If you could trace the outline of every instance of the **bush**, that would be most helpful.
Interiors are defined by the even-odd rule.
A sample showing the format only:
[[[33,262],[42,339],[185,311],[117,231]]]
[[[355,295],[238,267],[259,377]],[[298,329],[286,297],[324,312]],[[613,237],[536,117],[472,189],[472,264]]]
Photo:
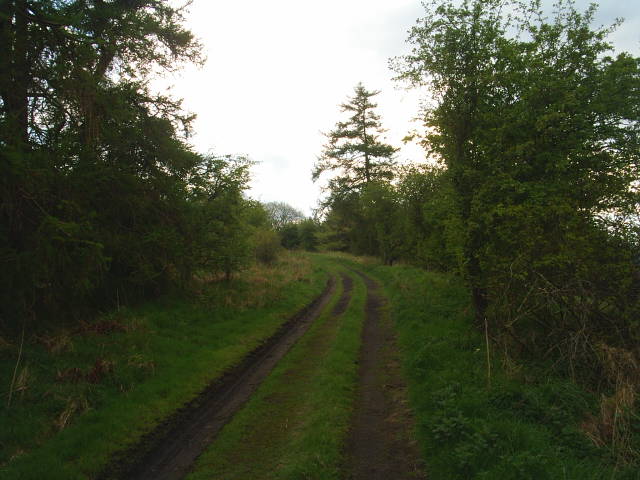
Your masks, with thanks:
[[[257,260],[262,263],[267,265],[275,263],[280,252],[280,240],[278,234],[271,230],[258,230],[255,235],[255,255]]]

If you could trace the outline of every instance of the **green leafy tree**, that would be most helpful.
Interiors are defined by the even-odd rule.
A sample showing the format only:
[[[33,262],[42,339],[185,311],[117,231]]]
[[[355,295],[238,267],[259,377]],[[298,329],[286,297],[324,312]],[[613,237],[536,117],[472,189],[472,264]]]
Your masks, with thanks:
[[[482,151],[473,137],[484,128],[483,115],[493,112],[498,119],[499,112],[486,100],[492,98],[492,85],[495,81],[496,67],[502,65],[492,60],[501,57],[504,29],[500,8],[501,1],[473,2],[465,0],[460,7],[449,1],[425,3],[426,15],[410,32],[409,42],[413,45],[413,52],[395,63],[400,78],[417,85],[427,85],[437,100],[436,106],[425,110],[425,144],[429,153],[444,160],[449,170],[456,194],[456,201],[465,229],[464,252],[467,277],[471,286],[478,323],[483,324],[488,301],[480,264],[483,241],[486,235],[480,224],[473,219],[474,195],[485,174]]]
[[[190,229],[189,244],[191,249],[186,256],[191,262],[185,276],[190,277],[191,270],[195,268],[224,273],[226,278],[230,279],[232,274],[247,265],[252,257],[252,246],[251,239],[253,232],[261,223],[254,205],[242,196],[248,186],[250,179],[250,168],[255,163],[246,157],[229,155],[223,156],[207,155],[190,177],[190,201],[194,224]]]
[[[365,187],[360,199],[361,223],[360,228],[366,232],[365,237],[369,237],[370,244],[368,253],[379,256],[385,265],[392,265],[401,255],[404,242],[403,236],[405,232],[402,227],[402,218],[398,193],[394,186],[385,182],[372,182]]]
[[[424,112],[424,145],[446,164],[461,222],[464,270],[473,294],[477,323],[486,326],[491,336],[500,336],[516,351],[555,352],[569,368],[592,363],[597,343],[627,346],[634,335],[632,318],[634,296],[628,289],[631,282],[631,246],[610,221],[617,213],[637,210],[639,90],[639,60],[627,54],[610,57],[609,28],[591,29],[596,6],[579,13],[572,2],[559,2],[552,20],[547,20],[537,1],[530,4],[504,0],[465,1],[460,3],[446,1],[427,3],[425,16],[411,32],[412,53],[394,62],[399,77],[419,86],[428,86],[433,99]],[[501,14],[510,8],[515,13],[510,19]]]
[[[291,250],[299,248],[301,242],[300,238],[299,225],[297,224],[289,224],[283,228],[280,232],[281,243],[284,248]]]
[[[254,239],[254,250],[255,258],[261,263],[267,265],[273,265],[277,260],[280,254],[282,248],[281,245],[280,238],[276,232],[270,229],[259,229],[256,233]]]
[[[397,195],[400,206],[398,214],[400,218],[403,238],[402,253],[404,260],[431,270],[457,272],[463,272],[462,251],[463,241],[459,215],[457,214],[453,190],[450,177],[446,169],[436,165],[408,165],[401,171],[397,185]]]
[[[319,243],[318,237],[320,226],[318,222],[312,218],[308,218],[299,223],[298,228],[298,234],[301,248],[307,251],[316,251],[318,247]]]
[[[0,6],[0,34],[4,47],[0,53],[0,63],[3,67],[0,83],[4,129],[2,139],[9,145],[34,145],[59,140],[66,131],[73,130],[80,133],[85,154],[92,153],[102,131],[101,120],[107,118],[115,84],[134,85],[139,92],[145,80],[155,67],[173,71],[184,60],[199,61],[199,46],[190,32],[182,27],[182,10],[159,0],[126,1],[120,0],[110,2],[6,0]],[[149,102],[158,105],[172,103],[145,93]]]
[[[271,227],[277,232],[280,237],[281,245],[287,249],[295,249],[299,248],[301,243],[299,226],[305,219],[304,214],[285,202],[269,202],[263,205],[268,215]]]

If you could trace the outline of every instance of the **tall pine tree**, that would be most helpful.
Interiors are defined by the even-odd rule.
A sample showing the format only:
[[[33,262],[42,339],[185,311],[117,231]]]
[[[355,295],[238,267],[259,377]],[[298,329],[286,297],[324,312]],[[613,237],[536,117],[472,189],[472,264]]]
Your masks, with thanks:
[[[381,92],[368,90],[360,83],[354,89],[355,96],[349,98],[347,102],[340,106],[342,112],[350,113],[349,119],[337,123],[335,129],[326,134],[328,141],[314,168],[312,177],[315,182],[323,172],[330,171],[336,171],[340,173],[329,181],[329,189],[332,197],[340,197],[354,191],[358,191],[364,186],[376,180],[389,180],[393,175],[394,156],[398,149],[381,141],[380,137],[385,131],[381,125],[381,117],[374,112],[377,104],[370,100]]]

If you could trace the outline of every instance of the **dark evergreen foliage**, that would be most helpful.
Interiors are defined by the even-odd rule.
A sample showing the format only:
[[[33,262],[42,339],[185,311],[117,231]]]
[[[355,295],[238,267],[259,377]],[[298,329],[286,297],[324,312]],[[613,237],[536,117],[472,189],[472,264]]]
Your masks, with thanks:
[[[341,105],[341,111],[350,114],[349,119],[336,123],[336,128],[327,134],[328,141],[313,170],[312,177],[315,182],[324,172],[337,171],[338,175],[329,180],[330,203],[334,197],[346,196],[361,189],[373,181],[388,180],[393,177],[394,156],[398,149],[381,141],[380,137],[384,132],[381,125],[380,118],[374,111],[377,105],[370,100],[381,92],[368,90],[360,83],[354,89],[355,94],[348,102]]]
[[[192,117],[181,110],[179,101],[152,93],[146,85],[154,69],[173,70],[185,61],[199,61],[199,45],[182,25],[182,10],[160,0],[122,1],[46,1],[10,0],[0,3],[0,297],[0,324],[3,329],[18,329],[25,318],[55,322],[80,316],[88,309],[108,308],[188,282],[193,272],[205,267],[227,272],[237,268],[250,257],[247,229],[248,202],[241,196],[248,183],[248,162],[243,159],[203,157],[193,152],[186,141]]]

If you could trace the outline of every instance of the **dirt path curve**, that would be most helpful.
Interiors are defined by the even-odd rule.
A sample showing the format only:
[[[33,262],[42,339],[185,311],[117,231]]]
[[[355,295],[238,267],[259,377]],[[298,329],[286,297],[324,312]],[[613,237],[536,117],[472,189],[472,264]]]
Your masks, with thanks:
[[[238,366],[230,371],[212,385],[196,399],[151,434],[135,449],[116,459],[113,463],[99,478],[103,480],[110,479],[143,480],[177,480],[184,477],[196,459],[233,415],[247,400],[285,354],[304,334],[319,315],[335,291],[335,279],[331,277],[324,292],[308,306],[288,321],[268,340],[253,352]]]
[[[406,389],[401,374],[401,369],[391,321],[381,310],[385,302],[377,283],[368,276],[356,271],[363,279],[367,287],[367,297],[365,311],[365,320],[359,362],[359,384],[352,426],[346,449],[346,478],[354,480],[402,480],[426,478],[417,445],[413,436],[413,423],[411,413],[408,407]]]
[[[343,291],[341,296],[338,301],[335,305],[331,313],[332,320],[336,321],[339,316],[343,314],[346,310],[350,302],[353,288],[353,279],[345,273],[341,273],[342,284],[343,286]]]

